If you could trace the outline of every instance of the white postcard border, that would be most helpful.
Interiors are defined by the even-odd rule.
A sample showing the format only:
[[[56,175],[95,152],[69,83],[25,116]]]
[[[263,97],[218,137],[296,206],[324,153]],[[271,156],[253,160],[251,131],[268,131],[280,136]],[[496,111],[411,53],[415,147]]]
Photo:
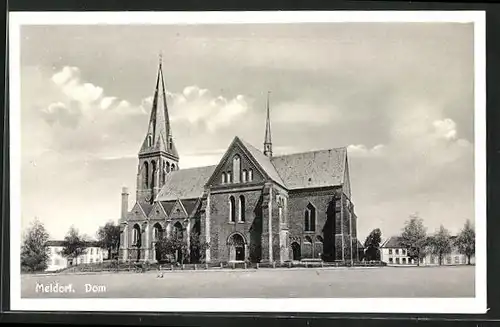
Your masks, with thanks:
[[[11,12],[8,18],[9,22],[10,128],[10,288],[11,310],[48,311],[126,311],[181,312],[199,311],[208,312],[348,312],[375,313],[483,313],[487,312],[486,293],[486,78],[485,11],[324,11],[294,12],[278,11],[274,12],[25,12]],[[181,299],[177,298],[139,299],[21,299],[20,245],[21,241],[21,190],[20,185],[21,179],[20,76],[20,29],[22,25],[77,25],[90,24],[121,25],[218,24],[231,24],[252,23],[263,24],[306,23],[330,22],[421,22],[443,22],[474,23],[475,107],[474,119],[475,147],[475,217],[476,239],[475,298],[326,298],[293,298],[277,299],[265,298],[259,299],[253,298]]]

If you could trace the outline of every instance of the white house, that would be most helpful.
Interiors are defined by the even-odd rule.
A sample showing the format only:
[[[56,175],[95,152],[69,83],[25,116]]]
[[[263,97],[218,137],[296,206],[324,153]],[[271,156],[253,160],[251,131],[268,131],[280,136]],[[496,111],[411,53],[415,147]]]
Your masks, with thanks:
[[[63,241],[55,240],[50,240],[46,243],[49,250],[49,257],[47,266],[46,271],[54,271],[62,269],[73,265],[86,264],[98,263],[102,262],[107,254],[106,250],[102,249],[98,246],[97,242],[87,242],[86,244],[87,246],[83,254],[75,259],[68,259],[61,255],[61,253],[64,247]]]
[[[407,249],[402,246],[399,237],[393,236],[383,242],[380,248],[381,260],[391,266],[412,265],[417,265],[416,261],[409,258]],[[443,257],[441,265],[463,265],[467,264],[467,256],[458,252],[458,249],[454,246],[452,246],[452,252]],[[420,265],[439,265],[439,259],[437,255],[427,254],[425,257],[420,259]],[[475,264],[475,259],[473,255],[471,258],[471,264]],[[452,244],[456,236],[451,236]]]

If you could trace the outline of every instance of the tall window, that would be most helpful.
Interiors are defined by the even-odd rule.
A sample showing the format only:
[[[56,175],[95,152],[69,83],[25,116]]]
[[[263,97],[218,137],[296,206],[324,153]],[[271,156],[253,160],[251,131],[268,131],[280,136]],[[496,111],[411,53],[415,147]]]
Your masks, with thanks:
[[[144,172],[143,178],[144,176],[144,187],[147,188],[149,187],[149,167],[148,162],[144,162],[144,166],[143,170]]]
[[[240,195],[239,200],[239,220],[240,222],[244,222],[245,220],[245,199],[243,195]]]
[[[152,135],[148,135],[147,141],[148,147],[151,147],[152,145]]]
[[[175,166],[173,163],[171,166],[171,171],[174,171],[175,170]]]
[[[247,182],[248,178],[248,175],[246,170],[243,170],[242,175],[242,182]]]
[[[239,183],[240,181],[240,177],[241,171],[240,173],[241,163],[241,159],[239,155],[235,155],[233,158],[233,167],[234,181],[235,183]]]
[[[172,138],[169,138],[168,147],[170,149],[172,149],[173,145]]]
[[[152,163],[152,168],[151,166],[152,171],[151,176],[151,186],[154,187],[156,186],[156,182],[155,180],[157,172],[156,167],[156,161],[153,160]]]
[[[139,246],[140,246],[141,240],[140,229],[139,225],[135,224],[133,228],[133,236],[132,234],[133,244]]]
[[[232,195],[229,199],[229,218],[230,222],[234,222],[235,220],[235,199]]]
[[[227,173],[227,183],[231,183],[232,181],[232,172],[230,171],[228,172]]]
[[[248,171],[248,181],[252,181],[253,179],[253,171],[254,170],[250,169]]]
[[[162,229],[160,224],[156,223],[153,228],[153,240],[156,241],[160,240],[162,232]]]
[[[283,209],[280,205],[280,207],[278,207],[278,211],[279,219],[280,223],[283,223]]]
[[[315,225],[316,211],[314,207],[311,203],[309,203],[305,211],[305,231],[315,231]]]
[[[225,174],[223,171],[222,175],[221,179],[222,177],[222,182],[223,184],[227,182],[226,172]]]

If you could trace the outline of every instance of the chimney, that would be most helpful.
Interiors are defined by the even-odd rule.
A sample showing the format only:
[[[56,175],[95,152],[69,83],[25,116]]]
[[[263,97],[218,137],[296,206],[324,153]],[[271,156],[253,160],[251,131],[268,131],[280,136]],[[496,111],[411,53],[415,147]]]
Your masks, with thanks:
[[[125,220],[128,212],[128,200],[129,194],[128,189],[127,187],[123,187],[122,189],[121,200],[122,198],[121,209],[121,220]]]

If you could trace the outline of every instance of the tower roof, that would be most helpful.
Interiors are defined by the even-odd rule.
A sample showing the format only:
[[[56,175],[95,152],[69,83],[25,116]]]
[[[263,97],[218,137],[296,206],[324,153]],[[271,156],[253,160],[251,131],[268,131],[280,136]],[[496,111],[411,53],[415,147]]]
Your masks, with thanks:
[[[147,134],[140,151],[139,154],[161,151],[165,152],[178,159],[179,156],[172,138],[172,131],[169,118],[164,78],[162,68],[162,59],[160,54],[159,66],[155,90],[154,94],[152,107]]]
[[[267,156],[272,157],[272,149],[271,132],[270,117],[269,96],[269,92],[268,91],[267,96],[267,106],[266,111],[267,109],[266,126],[265,132],[264,147],[264,154]]]

